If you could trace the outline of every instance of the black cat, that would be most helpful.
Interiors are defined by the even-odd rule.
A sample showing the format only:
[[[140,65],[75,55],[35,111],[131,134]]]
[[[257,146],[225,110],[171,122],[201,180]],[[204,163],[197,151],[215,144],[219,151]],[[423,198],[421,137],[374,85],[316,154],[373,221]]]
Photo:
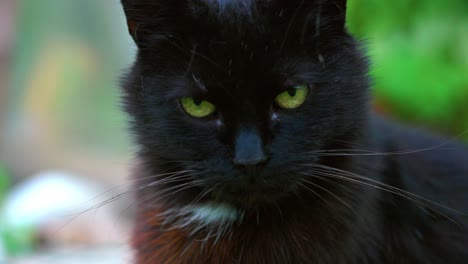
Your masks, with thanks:
[[[369,104],[368,63],[357,41],[351,37],[345,28],[346,0],[122,0],[130,32],[138,47],[136,62],[124,80],[125,104],[139,149],[138,156],[140,163],[135,175],[138,209],[133,240],[136,263],[389,263],[468,263],[468,234],[466,230],[468,206],[468,151],[465,146],[393,124],[372,114]]]

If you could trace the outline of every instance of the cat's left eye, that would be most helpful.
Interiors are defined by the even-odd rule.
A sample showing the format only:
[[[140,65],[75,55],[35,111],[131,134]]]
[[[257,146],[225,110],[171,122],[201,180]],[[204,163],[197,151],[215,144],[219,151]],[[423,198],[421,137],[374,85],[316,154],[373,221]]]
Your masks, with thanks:
[[[307,98],[307,97],[309,93],[309,87],[307,84],[306,84],[295,86],[279,94],[275,99],[275,103],[280,107],[284,109],[293,109],[297,108],[303,104]]]
[[[190,97],[184,97],[180,99],[180,104],[186,113],[196,118],[202,118],[207,117],[215,113],[216,109],[215,105],[205,100],[198,100],[194,98]]]

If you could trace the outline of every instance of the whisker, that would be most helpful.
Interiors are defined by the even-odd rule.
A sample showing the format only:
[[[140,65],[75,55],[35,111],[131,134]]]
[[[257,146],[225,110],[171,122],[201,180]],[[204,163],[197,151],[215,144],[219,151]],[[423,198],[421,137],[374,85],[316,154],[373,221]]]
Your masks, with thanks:
[[[312,176],[316,174],[320,175],[334,178],[344,180],[349,182],[358,184],[375,188],[386,192],[391,193],[409,200],[415,203],[419,207],[426,211],[429,215],[434,216],[433,214],[426,210],[426,208],[431,210],[437,213],[459,226],[462,226],[453,219],[431,206],[420,201],[415,198],[410,196],[411,195],[418,196],[408,192],[408,194],[402,193],[407,191],[405,191],[395,187],[391,186],[394,189],[383,186],[378,185],[362,181],[363,180],[358,180],[352,177],[350,179],[349,175],[341,175],[329,172],[317,171],[313,171],[314,174],[302,173],[305,175]],[[427,202],[461,214],[464,214],[453,209],[437,203],[421,197],[421,199]]]
[[[467,213],[463,212],[457,210],[436,202],[428,199],[421,196],[402,189],[388,184],[383,183],[379,181],[375,180],[347,171],[342,170],[324,165],[315,164],[311,166],[318,168],[317,167],[325,170],[329,172],[331,170],[344,174],[348,175],[351,177],[371,182],[385,187],[405,194],[422,200],[445,209],[464,215],[467,215]]]
[[[70,223],[75,220],[79,217],[91,211],[96,210],[117,200],[127,196],[133,193],[146,188],[153,185],[154,183],[158,183],[158,184],[175,182],[187,179],[194,175],[179,175],[183,172],[178,172],[173,174],[172,179],[171,176],[166,178],[141,186],[133,188],[122,193],[115,195],[110,198],[103,201],[81,212],[80,212],[73,216],[67,221],[63,225],[58,228],[56,232],[58,232]],[[163,173],[159,175],[155,175],[151,176],[145,178],[146,179],[158,177],[162,177]],[[91,201],[105,194],[110,192],[109,190],[103,194],[101,194],[91,200]],[[145,180],[143,178],[136,181]],[[169,173],[164,174],[169,176]],[[118,189],[118,187],[112,189]]]
[[[299,185],[310,191],[315,195],[325,202],[326,204],[330,206],[330,208],[338,213],[338,212],[334,206],[326,199],[324,197],[314,190],[310,188],[301,181],[302,182],[298,182]]]
[[[364,150],[351,150],[353,149],[345,150],[336,150],[337,153],[332,153],[336,151],[334,150],[328,150],[313,152],[308,153],[310,154],[318,154],[316,155],[320,157],[327,156],[386,156],[403,155],[414,154],[433,150],[437,149],[438,150],[449,150],[454,148],[440,148],[440,146],[435,146],[435,147],[420,149],[403,151],[381,152],[375,152]],[[345,153],[344,151],[356,152],[366,152],[364,153]],[[343,151],[342,154],[338,151]]]
[[[173,179],[172,175],[173,176],[177,176],[188,172],[192,172],[194,170],[186,170],[184,171],[172,172],[159,174],[141,178],[135,179],[133,180],[129,180],[129,182],[122,184],[119,185],[107,190],[104,192],[92,198],[85,203],[87,203],[92,201],[107,194],[117,190],[126,186],[136,184],[134,183],[154,178],[165,177],[167,176],[166,180],[167,179]]]
[[[119,216],[117,222],[122,216],[122,215],[132,207],[146,202],[156,197],[159,198],[155,201],[158,201],[167,197],[188,189],[199,186],[200,185],[195,182],[190,182],[186,183],[174,186],[149,195],[142,200],[132,204],[123,210]],[[163,197],[159,195],[164,194]]]
[[[383,156],[402,155],[413,154],[430,151],[438,149],[439,150],[448,150],[454,148],[441,148],[446,145],[447,145],[456,140],[460,138],[464,135],[468,133],[468,129],[461,133],[441,143],[431,147],[416,149],[404,150],[385,152],[376,152],[371,150],[361,149],[354,149],[356,148],[348,149],[328,149],[311,151],[304,154],[320,154],[317,156]],[[350,153],[345,153],[347,152],[365,152],[363,153],[356,154]],[[349,144],[353,142],[348,142],[344,141],[343,143]],[[362,145],[353,144],[361,147]],[[339,153],[333,153],[337,151]]]
[[[211,187],[206,189],[195,197],[193,201],[189,204],[192,205],[198,203],[199,201],[205,197],[211,192],[219,186],[219,183]]]
[[[329,190],[317,184],[305,179],[303,179],[303,181],[316,187],[326,192],[331,195],[346,206],[347,207],[354,212],[359,216],[360,216],[354,208],[337,195]]]

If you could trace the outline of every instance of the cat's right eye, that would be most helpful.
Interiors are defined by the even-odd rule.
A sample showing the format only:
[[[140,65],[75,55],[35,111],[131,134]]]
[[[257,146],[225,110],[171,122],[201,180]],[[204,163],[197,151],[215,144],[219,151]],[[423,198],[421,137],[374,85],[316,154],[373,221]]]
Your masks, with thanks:
[[[197,118],[202,118],[207,117],[215,113],[216,109],[215,105],[205,100],[198,100],[192,97],[184,97],[180,99],[180,104],[184,111],[191,116]]]
[[[294,86],[294,87],[279,94],[275,99],[276,104],[280,107],[284,109],[293,109],[297,108],[303,104],[306,100],[309,93],[309,87],[306,83],[302,85]]]

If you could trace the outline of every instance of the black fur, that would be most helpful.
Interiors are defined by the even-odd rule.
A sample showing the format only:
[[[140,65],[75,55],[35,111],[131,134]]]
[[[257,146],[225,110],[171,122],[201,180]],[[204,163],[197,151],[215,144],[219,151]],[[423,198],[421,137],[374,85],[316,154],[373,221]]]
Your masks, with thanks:
[[[204,185],[184,190],[159,201],[171,207],[189,204],[207,188],[217,186],[203,201],[213,199],[234,205],[246,214],[243,224],[255,226],[258,211],[266,232],[280,232],[284,223],[310,219],[310,223],[321,230],[322,237],[315,237],[310,233],[303,235],[310,238],[302,244],[309,261],[305,261],[295,248],[284,248],[284,255],[277,263],[468,263],[468,235],[466,231],[467,216],[439,205],[468,213],[468,152],[465,146],[393,124],[372,114],[369,105],[368,63],[358,43],[345,30],[346,0],[303,1],[295,0],[245,1],[223,0],[122,0],[129,24],[129,31],[139,48],[135,64],[124,81],[126,111],[130,114],[139,151],[138,155],[147,176],[179,170],[195,170],[198,174],[188,181],[202,181]],[[260,166],[240,167],[232,162],[239,145],[236,140],[244,129],[250,129],[259,135],[267,161]],[[287,87],[307,83],[311,91],[304,105],[294,110],[283,110],[274,105],[274,98]],[[196,119],[183,112],[178,100],[185,96],[208,100],[217,106],[217,114],[208,118]],[[138,198],[177,185],[172,184],[163,184],[139,191]],[[313,167],[319,165],[347,171],[351,181],[333,177],[337,170]],[[398,188],[394,189],[379,185],[376,181]],[[149,250],[142,245],[136,251]],[[336,150],[328,154],[323,150]],[[361,180],[358,175],[371,180]]]

